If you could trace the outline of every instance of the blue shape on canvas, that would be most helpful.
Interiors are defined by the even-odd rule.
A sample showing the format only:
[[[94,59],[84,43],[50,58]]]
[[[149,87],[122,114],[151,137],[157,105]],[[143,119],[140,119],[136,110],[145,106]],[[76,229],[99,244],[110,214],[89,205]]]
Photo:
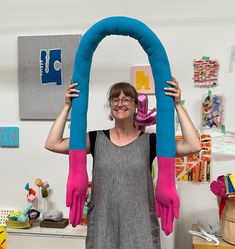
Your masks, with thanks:
[[[41,63],[40,62],[41,70],[41,80],[42,84],[55,83],[57,84],[55,85],[61,85],[62,83],[62,72],[61,67],[62,69],[61,49],[41,49],[40,53],[40,57]]]

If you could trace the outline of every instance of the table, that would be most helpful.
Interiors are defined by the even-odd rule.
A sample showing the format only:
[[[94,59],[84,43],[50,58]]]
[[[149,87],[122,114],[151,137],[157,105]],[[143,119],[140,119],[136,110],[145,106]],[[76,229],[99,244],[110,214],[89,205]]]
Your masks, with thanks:
[[[214,246],[215,243],[213,242],[208,242],[204,239],[197,236],[192,236],[192,249],[216,249],[214,248],[223,249],[235,249],[235,246],[230,244],[226,242],[221,238],[219,238],[220,244],[218,246]],[[197,225],[193,224],[192,229],[196,231],[197,231]]]

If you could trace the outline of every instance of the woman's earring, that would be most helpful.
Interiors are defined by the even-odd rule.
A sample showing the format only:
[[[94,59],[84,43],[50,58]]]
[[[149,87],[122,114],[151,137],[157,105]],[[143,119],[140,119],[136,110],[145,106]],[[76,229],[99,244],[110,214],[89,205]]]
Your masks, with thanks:
[[[114,119],[111,113],[108,115],[108,119],[111,121],[115,120]]]

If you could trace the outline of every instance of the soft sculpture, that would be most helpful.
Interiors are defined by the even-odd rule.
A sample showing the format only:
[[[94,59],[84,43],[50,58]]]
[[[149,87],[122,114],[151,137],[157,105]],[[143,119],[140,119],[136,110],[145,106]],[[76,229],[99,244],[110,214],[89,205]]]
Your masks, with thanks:
[[[173,223],[174,217],[178,218],[179,212],[179,200],[175,185],[175,171],[174,173],[176,151],[174,125],[174,103],[173,98],[165,95],[164,88],[168,86],[166,81],[172,80],[168,59],[164,48],[160,41],[153,31],[143,23],[135,19],[121,16],[111,17],[99,21],[95,24],[84,34],[76,54],[72,82],[79,82],[80,97],[73,99],[72,105],[69,153],[69,172],[67,184],[67,194],[66,198],[67,206],[70,207],[70,222],[74,227],[81,221],[86,192],[88,185],[88,180],[86,166],[86,140],[87,116],[90,72],[93,54],[98,45],[106,36],[115,35],[129,36],[137,40],[146,53],[150,63],[155,83],[155,89],[157,101],[157,128],[156,135],[157,139],[156,152],[158,160],[159,173],[155,193],[156,213],[161,219],[161,225],[162,229],[167,235],[171,233],[173,229]]]
[[[140,94],[139,92],[138,97],[138,104],[137,111],[135,119],[135,125],[136,129],[143,130],[145,130],[146,126],[148,126],[152,125],[156,123],[156,108],[154,108],[149,111],[148,110],[148,99],[147,94]]]

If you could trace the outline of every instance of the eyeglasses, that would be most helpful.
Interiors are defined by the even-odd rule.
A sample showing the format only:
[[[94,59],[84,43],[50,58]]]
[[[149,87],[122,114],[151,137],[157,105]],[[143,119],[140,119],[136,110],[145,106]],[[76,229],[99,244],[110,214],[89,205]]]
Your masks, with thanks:
[[[111,102],[111,106],[117,106],[121,100],[121,103],[125,106],[131,105],[129,104],[133,101],[135,101],[131,98],[127,97],[123,97],[122,99],[115,98],[111,99],[110,104]]]

